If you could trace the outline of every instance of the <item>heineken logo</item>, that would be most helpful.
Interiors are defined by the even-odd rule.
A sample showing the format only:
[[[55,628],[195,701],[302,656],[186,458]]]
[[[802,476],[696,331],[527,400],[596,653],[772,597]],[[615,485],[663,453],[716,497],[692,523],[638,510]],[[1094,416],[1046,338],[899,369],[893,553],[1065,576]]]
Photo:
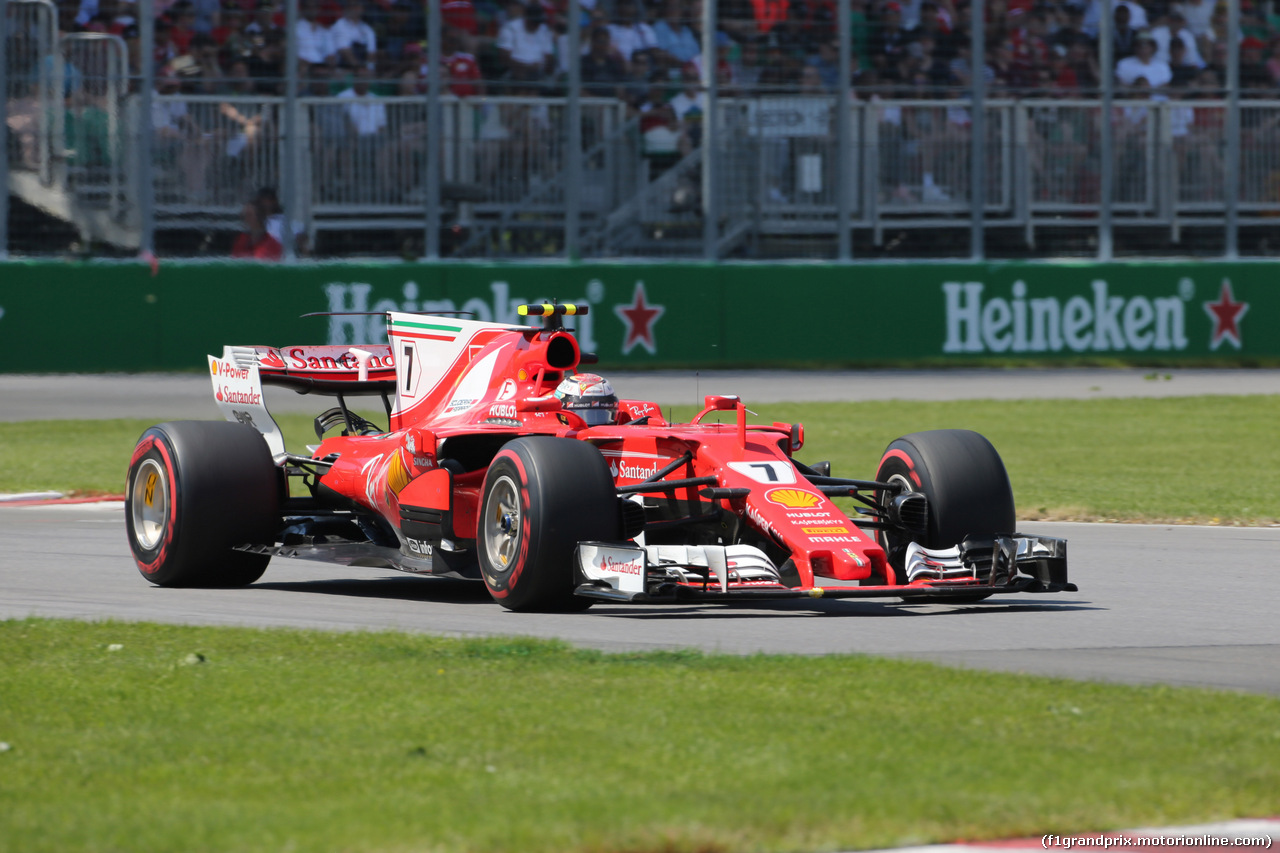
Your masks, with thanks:
[[[943,353],[1148,352],[1178,352],[1188,349],[1186,330],[1187,304],[1194,295],[1194,285],[1188,278],[1179,282],[1178,293],[1167,296],[1112,296],[1106,280],[1094,280],[1087,292],[1064,299],[1055,296],[1029,297],[1027,284],[1016,280],[1008,296],[990,293],[982,282],[949,282],[942,284],[946,313],[946,334]]]

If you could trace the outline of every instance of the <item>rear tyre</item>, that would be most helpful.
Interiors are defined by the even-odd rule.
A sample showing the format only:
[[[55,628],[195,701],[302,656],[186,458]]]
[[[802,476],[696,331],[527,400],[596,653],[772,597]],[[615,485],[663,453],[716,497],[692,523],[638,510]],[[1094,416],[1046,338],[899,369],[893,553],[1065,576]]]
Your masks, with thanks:
[[[128,539],[139,570],[146,579],[160,586],[225,587],[246,585],[260,578],[271,557],[232,550],[246,543],[272,544],[279,520],[281,491],[278,472],[264,438],[249,426],[226,422],[184,421],[159,424],[145,431],[135,448],[127,477],[125,510]]]
[[[546,437],[523,437],[507,443],[490,464],[485,480],[480,516],[477,527],[477,552],[482,575],[492,598],[510,610],[555,612],[586,609],[592,601],[574,595],[573,557],[577,543],[586,540],[616,540],[620,537],[618,503],[612,477],[601,453],[592,445],[577,440]]]
[[[876,474],[876,481],[902,483],[911,491],[923,493],[929,502],[928,525],[920,544],[933,550],[954,547],[967,537],[988,538],[1015,531],[1015,507],[1008,475],[996,450],[984,436],[968,430],[936,430],[909,434],[892,442],[882,458]],[[910,540],[899,533],[883,531],[880,538],[900,583],[907,583],[904,568],[905,549]],[[987,597],[990,593],[977,593],[962,599],[947,597],[949,601],[975,601]],[[890,496],[883,492],[878,494],[879,502],[886,503]]]

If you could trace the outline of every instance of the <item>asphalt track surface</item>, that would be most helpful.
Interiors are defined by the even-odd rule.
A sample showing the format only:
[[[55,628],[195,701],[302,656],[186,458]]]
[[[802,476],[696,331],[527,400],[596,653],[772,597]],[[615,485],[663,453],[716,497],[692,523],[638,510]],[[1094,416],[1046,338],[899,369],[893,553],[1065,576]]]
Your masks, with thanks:
[[[1008,597],[972,605],[908,605],[889,600],[795,600],[750,607],[597,605],[583,614],[517,614],[493,604],[482,584],[276,558],[258,584],[231,590],[166,589],[152,586],[138,574],[126,544],[121,504],[109,506],[0,508],[0,618],[37,616],[215,625],[282,626],[344,630],[403,630],[462,636],[507,634],[554,638],[609,651],[692,648],[736,654],[760,652],[808,654],[861,653],[908,656],[963,666],[1125,682],[1195,685],[1280,694],[1280,621],[1275,619],[1274,597],[1264,594],[1280,551],[1280,529],[1026,523],[1024,530],[1069,538],[1075,593]]]
[[[863,653],[907,656],[960,666],[1132,683],[1195,685],[1280,695],[1280,625],[1269,590],[1280,551],[1280,529],[1025,523],[1024,531],[1068,538],[1077,593],[999,598],[972,605],[908,605],[892,601],[804,600],[741,608],[718,606],[597,607],[574,615],[514,614],[497,607],[480,584],[276,558],[261,582],[238,590],[181,590],[153,587],[138,576],[126,544],[121,506],[0,507],[0,618],[45,617],[158,621],[185,624],[281,626],[350,630],[409,630],[451,635],[522,635],[549,637],[607,650],[696,648],[729,653]],[[739,393],[746,401],[905,399],[1067,398],[1279,393],[1280,372],[1168,370],[1149,380],[1142,370],[1056,370],[1048,371],[905,371],[614,375],[620,394],[666,402],[691,402],[705,393]],[[0,420],[78,417],[216,418],[206,376],[0,377]],[[319,401],[287,394],[279,410],[317,411]]]

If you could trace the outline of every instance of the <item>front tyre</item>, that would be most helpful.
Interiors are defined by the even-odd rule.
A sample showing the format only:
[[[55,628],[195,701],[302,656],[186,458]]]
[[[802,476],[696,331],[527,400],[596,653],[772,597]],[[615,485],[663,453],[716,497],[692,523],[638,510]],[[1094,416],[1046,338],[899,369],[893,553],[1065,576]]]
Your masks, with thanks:
[[[271,544],[279,521],[281,493],[279,474],[263,437],[250,427],[227,422],[182,421],[159,424],[147,430],[136,445],[128,471],[125,508],[127,535],[138,568],[146,579],[160,586],[223,587],[247,585],[261,577],[271,557],[232,550],[245,543]]]
[[[618,540],[620,523],[615,488],[605,460],[595,446],[577,440],[547,437],[523,437],[507,443],[492,461],[486,476],[477,533],[477,552],[482,575],[492,597],[502,606],[515,611],[561,611],[585,609],[591,600],[573,595],[573,551],[580,540]]]
[[[1006,470],[996,450],[986,438],[976,432],[965,430],[936,430],[910,434],[893,441],[886,450],[876,473],[876,481],[901,483],[910,491],[923,493],[928,501],[928,525],[919,543],[928,549],[945,549],[958,545],[967,537],[991,539],[1000,534],[1009,534],[1015,531],[1015,511],[1012,490]],[[909,539],[899,532],[883,531],[881,541],[900,582],[905,584],[904,558]],[[887,502],[890,496],[880,493],[880,502]],[[973,595],[973,600],[987,597],[985,593]]]

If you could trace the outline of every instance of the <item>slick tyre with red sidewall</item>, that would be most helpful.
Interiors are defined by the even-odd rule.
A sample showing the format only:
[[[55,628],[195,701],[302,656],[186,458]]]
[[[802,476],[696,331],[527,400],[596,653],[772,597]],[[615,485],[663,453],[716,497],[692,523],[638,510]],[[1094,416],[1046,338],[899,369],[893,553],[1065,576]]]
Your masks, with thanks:
[[[272,544],[280,518],[281,490],[279,474],[263,436],[248,426],[226,422],[184,421],[159,424],[147,430],[136,445],[127,474],[125,514],[128,539],[138,567],[144,578],[160,586],[225,587],[245,585],[259,579],[271,557],[232,550],[247,543]]]
[[[928,527],[919,544],[932,550],[954,547],[967,537],[987,538],[1014,532],[1016,518],[1012,490],[1006,470],[996,450],[986,438],[976,432],[965,430],[935,430],[910,434],[893,441],[885,451],[876,474],[876,481],[904,483],[911,491],[923,493],[928,501]],[[886,530],[880,537],[901,584],[907,582],[903,572],[903,551],[908,542]],[[881,492],[878,497],[883,504],[889,498]]]
[[[577,440],[548,437],[523,437],[507,443],[493,459],[485,479],[480,516],[477,527],[477,552],[482,575],[492,597],[502,606],[515,611],[560,611],[585,609],[591,601],[574,595],[573,558],[578,541],[618,539],[620,522],[615,487],[604,458],[594,446]]]

